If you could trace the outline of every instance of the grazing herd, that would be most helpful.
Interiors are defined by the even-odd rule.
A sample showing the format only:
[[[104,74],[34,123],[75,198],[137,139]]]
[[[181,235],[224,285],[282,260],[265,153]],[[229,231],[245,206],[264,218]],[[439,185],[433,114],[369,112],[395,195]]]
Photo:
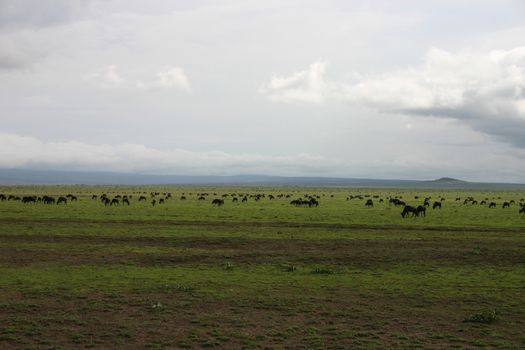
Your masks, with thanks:
[[[346,201],[365,200],[364,206],[369,209],[374,209],[374,201],[381,203],[387,202],[389,206],[402,207],[401,218],[409,218],[426,217],[426,210],[431,206],[433,210],[442,209],[445,198],[440,196],[431,204],[431,197],[426,197],[421,201],[420,196],[414,196],[414,200],[422,204],[411,205],[401,196],[389,196],[381,199],[379,195],[360,194],[356,195],[348,195]],[[231,203],[246,203],[250,200],[257,202],[263,199],[271,200],[292,198],[292,194],[288,194],[240,193],[226,193],[219,196],[217,193],[182,193],[179,201],[185,201],[189,198],[195,198],[199,201],[206,201],[212,196],[211,205],[218,207],[224,206],[226,199],[231,198]],[[170,192],[133,192],[133,194],[120,194],[110,195],[106,193],[99,195],[91,195],[92,201],[100,201],[105,207],[120,206],[130,206],[134,197],[138,198],[138,202],[150,202],[153,207],[164,204],[173,197]],[[78,200],[78,196],[70,194],[64,196],[36,195],[27,195],[21,196],[0,194],[0,202],[11,201],[19,201],[25,204],[65,205]],[[515,200],[502,200],[500,196],[491,200],[487,197],[479,201],[471,196],[464,198],[456,197],[455,202],[462,202],[464,206],[486,206],[490,209],[498,208],[497,200],[502,208],[507,209],[517,204]],[[306,207],[310,208],[319,207],[321,196],[317,194],[305,194],[298,198],[290,200],[289,204],[295,207]],[[525,216],[525,200],[521,198],[518,204],[518,213]],[[335,197],[331,193],[330,198]]]
[[[78,197],[71,194],[69,194],[66,196],[60,196],[56,198],[52,196],[45,195],[41,196],[32,195],[24,196],[20,196],[0,194],[0,202],[9,201],[19,201],[25,204],[35,204],[39,203],[46,204],[67,204],[69,200],[69,202],[73,202],[78,200]]]

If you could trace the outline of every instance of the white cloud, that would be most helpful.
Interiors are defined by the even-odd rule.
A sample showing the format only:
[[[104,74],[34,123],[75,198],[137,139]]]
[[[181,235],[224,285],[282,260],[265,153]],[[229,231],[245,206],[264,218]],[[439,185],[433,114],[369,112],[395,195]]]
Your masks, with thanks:
[[[309,66],[307,70],[297,72],[288,77],[273,76],[270,81],[261,88],[260,92],[267,96],[271,100],[279,102],[291,103],[302,102],[319,104],[325,102],[326,99],[330,97],[330,86],[324,82],[324,75],[326,67],[326,62],[315,62]]]
[[[325,81],[324,76],[324,64],[320,62],[314,63],[306,70],[288,77],[272,78],[262,91],[270,100],[281,102],[321,103],[327,101],[342,101],[365,106],[385,112],[424,116],[441,117],[459,120],[468,125],[473,129],[493,136],[519,147],[525,147],[525,47],[518,47],[507,51],[469,52],[452,53],[437,49],[428,50],[422,65],[367,77],[359,76],[354,82],[342,81]]]
[[[126,82],[119,74],[117,70],[118,68],[114,63],[99,69],[94,72],[86,74],[84,78],[89,81],[94,82],[98,86],[102,88],[112,88],[124,86]]]
[[[137,81],[137,87],[147,89],[177,89],[186,91],[190,93],[191,89],[190,82],[183,69],[179,67],[168,67],[156,73],[156,79],[152,81],[148,82]]]
[[[183,69],[179,67],[168,67],[156,73],[155,78],[145,82],[137,79],[135,84],[131,84],[131,78],[124,79],[118,71],[118,66],[114,64],[110,64],[93,72],[87,73],[84,77],[85,80],[93,83],[100,88],[127,88],[150,89],[173,89],[191,92],[190,82]]]

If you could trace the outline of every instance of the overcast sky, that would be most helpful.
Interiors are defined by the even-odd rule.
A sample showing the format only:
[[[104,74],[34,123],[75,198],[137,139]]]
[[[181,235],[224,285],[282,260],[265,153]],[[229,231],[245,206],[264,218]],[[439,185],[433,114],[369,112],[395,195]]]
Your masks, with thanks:
[[[468,180],[525,182],[525,2],[519,0],[335,1],[103,0],[0,0],[0,168],[22,168],[118,171],[169,174],[252,174],[427,179],[449,176]]]

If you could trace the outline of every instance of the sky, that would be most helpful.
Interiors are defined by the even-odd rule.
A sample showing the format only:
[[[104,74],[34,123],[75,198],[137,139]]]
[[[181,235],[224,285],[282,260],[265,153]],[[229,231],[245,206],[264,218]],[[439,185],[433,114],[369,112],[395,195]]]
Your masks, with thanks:
[[[290,176],[321,176],[405,179],[433,179],[446,176],[475,181],[525,182],[525,2],[518,0],[361,1],[253,0],[0,0],[0,168],[14,168],[128,172],[155,174],[214,175],[260,174]]]

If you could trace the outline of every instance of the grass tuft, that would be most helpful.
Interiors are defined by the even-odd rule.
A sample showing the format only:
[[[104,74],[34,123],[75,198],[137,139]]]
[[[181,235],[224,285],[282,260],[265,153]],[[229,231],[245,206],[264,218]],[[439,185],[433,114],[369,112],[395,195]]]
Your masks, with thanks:
[[[465,322],[470,322],[475,323],[490,324],[496,321],[497,317],[497,313],[496,310],[487,310],[489,311],[485,311],[478,313],[474,314],[468,317],[463,321]]]

